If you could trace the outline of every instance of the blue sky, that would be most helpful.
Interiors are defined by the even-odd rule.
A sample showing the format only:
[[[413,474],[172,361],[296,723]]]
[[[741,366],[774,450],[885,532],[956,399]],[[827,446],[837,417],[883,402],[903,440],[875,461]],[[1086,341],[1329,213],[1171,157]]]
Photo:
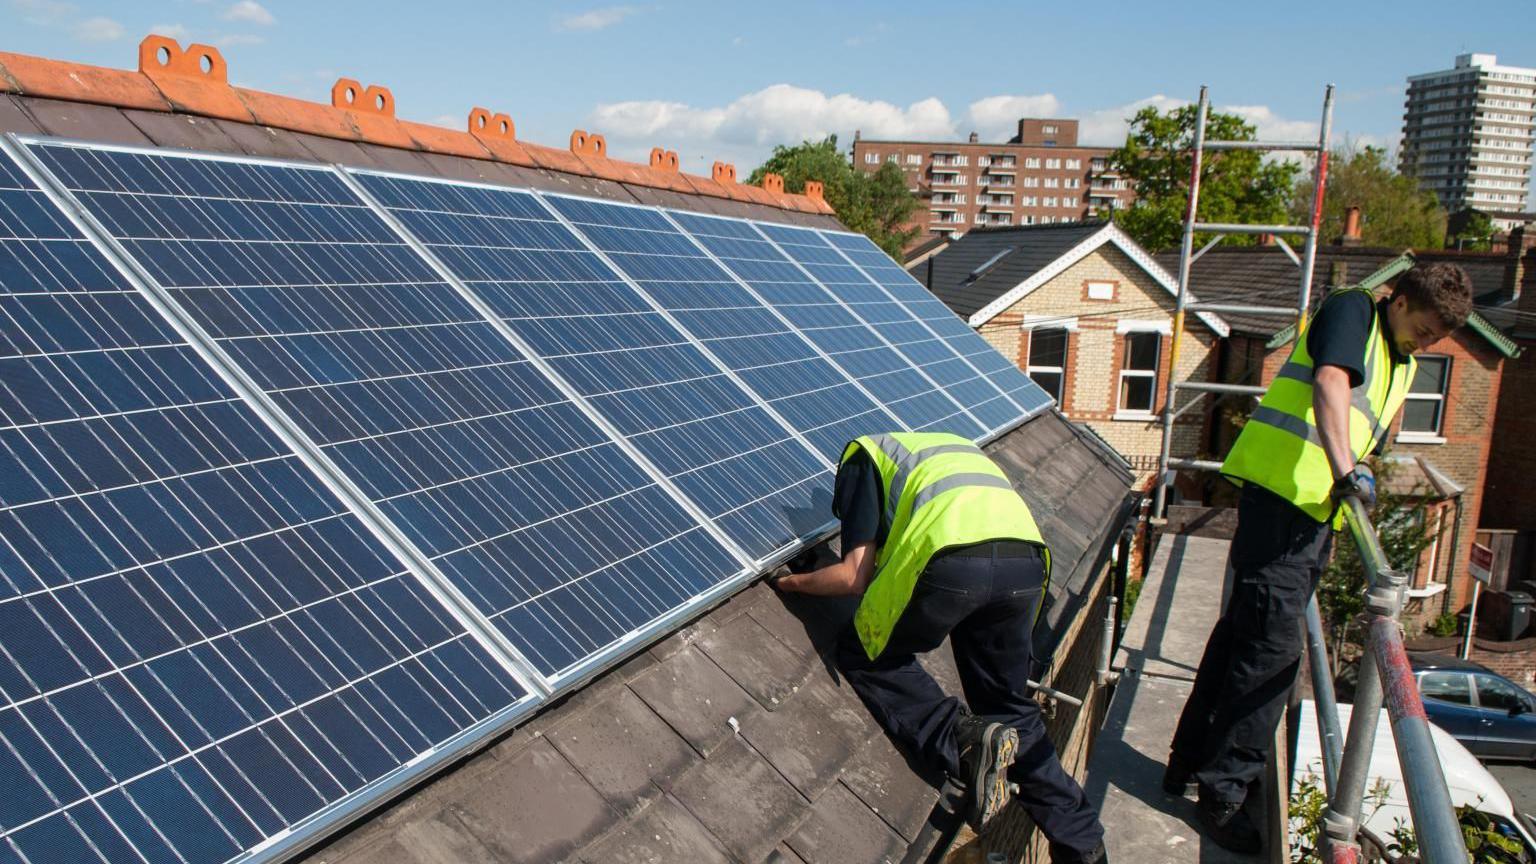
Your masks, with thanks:
[[[235,84],[323,101],[341,75],[392,88],[400,117],[461,128],[475,104],[512,115],[521,138],[561,146],[575,127],[605,133],[614,155],[640,159],[656,144],[679,151],[686,169],[704,171],[715,158],[736,162],[744,174],[777,144],[833,132],[845,141],[857,127],[868,137],[947,138],[979,130],[984,140],[1005,138],[1014,120],[1023,114],[1082,118],[1088,143],[1118,143],[1124,120],[1141,103],[1167,106],[1193,99],[1204,82],[1219,107],[1239,109],[1275,137],[1294,137],[1315,131],[1324,83],[1337,84],[1336,131],[1368,143],[1396,146],[1406,75],[1449,67],[1458,52],[1496,53],[1504,64],[1536,66],[1536,25],[1507,5],[1488,13],[1462,14],[1441,2],[1248,4],[1231,2],[846,2],[562,4],[499,2],[368,3],[235,0],[0,0],[0,49],[123,68],[134,66],[138,39],[151,31],[221,46]]]

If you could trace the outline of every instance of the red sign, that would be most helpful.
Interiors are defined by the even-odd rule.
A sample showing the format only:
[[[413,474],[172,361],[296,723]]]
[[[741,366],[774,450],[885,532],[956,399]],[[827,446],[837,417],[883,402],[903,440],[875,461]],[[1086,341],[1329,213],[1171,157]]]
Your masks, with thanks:
[[[1471,548],[1469,564],[1469,570],[1474,579],[1485,584],[1491,583],[1494,556],[1490,547],[1474,543]]]

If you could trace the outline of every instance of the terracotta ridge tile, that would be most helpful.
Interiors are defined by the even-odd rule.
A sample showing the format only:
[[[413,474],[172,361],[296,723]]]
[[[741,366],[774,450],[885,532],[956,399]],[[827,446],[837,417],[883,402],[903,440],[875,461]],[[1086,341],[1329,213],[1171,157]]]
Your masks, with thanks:
[[[166,112],[171,110],[170,104],[149,79],[138,72],[79,64],[8,52],[0,52],[0,89],[19,95]]]

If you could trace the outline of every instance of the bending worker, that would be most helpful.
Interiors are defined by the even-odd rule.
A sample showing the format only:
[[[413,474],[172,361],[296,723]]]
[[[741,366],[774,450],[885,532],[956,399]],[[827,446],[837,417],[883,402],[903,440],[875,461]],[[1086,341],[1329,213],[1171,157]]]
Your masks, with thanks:
[[[1364,289],[1337,290],[1325,300],[1241,432],[1221,470],[1242,488],[1229,562],[1235,581],[1226,610],[1213,628],[1173,740],[1163,785],[1168,794],[1184,795],[1191,780],[1198,785],[1198,819],[1204,832],[1220,845],[1235,852],[1259,852],[1261,837],[1242,808],[1250,783],[1261,777],[1278,721],[1300,666],[1302,617],[1329,555],[1332,529],[1342,526],[1341,499],[1354,496],[1368,507],[1375,502],[1375,481],[1361,461],[1376,449],[1404,401],[1417,367],[1411,356],[1463,324],[1471,310],[1471,284],[1466,272],[1453,264],[1416,265],[1398,279],[1388,298],[1378,300]]]
[[[774,584],[781,590],[821,595],[864,595],[853,621],[838,645],[838,662],[850,682],[889,734],[909,752],[942,769],[971,789],[971,824],[978,828],[1008,801],[1010,782],[1018,786],[1017,797],[1051,842],[1052,862],[1103,862],[1103,829],[1079,785],[1063,770],[1045,730],[1038,704],[1028,695],[1032,631],[1049,573],[1049,554],[1030,511],[998,467],[968,440],[951,434],[895,433],[860,437],[846,447],[836,481],[833,508],[842,525],[842,560],[818,570],[780,577]],[[915,657],[940,646],[949,635],[969,709],[940,688]]]

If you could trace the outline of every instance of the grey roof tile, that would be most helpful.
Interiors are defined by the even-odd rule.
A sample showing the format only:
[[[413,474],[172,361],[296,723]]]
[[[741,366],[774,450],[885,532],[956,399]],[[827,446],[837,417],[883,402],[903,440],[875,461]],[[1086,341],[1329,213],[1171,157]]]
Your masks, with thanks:
[[[137,146],[153,146],[153,142],[128,119],[120,109],[101,105],[28,97],[25,104],[33,120],[46,135]]]
[[[547,740],[537,740],[507,762],[504,770],[486,772],[473,784],[448,800],[453,813],[500,863],[545,862],[562,859],[598,835],[614,822],[616,815],[600,794]]]
[[[313,158],[311,153],[297,138],[293,132],[269,127],[217,119],[209,121],[219,127],[237,148],[235,152],[253,156],[284,159],[309,160]]]
[[[18,134],[29,135],[41,134],[42,130],[23,108],[21,102],[9,94],[0,94],[0,132],[14,132]]]
[[[770,712],[780,706],[794,688],[803,683],[816,658],[797,655],[751,616],[743,614],[726,623],[718,630],[700,638],[696,644],[739,685]]]
[[[366,844],[354,846],[334,845],[315,859],[315,864],[460,864],[464,862],[493,860],[493,855],[451,812],[439,811],[433,815],[408,822],[388,834],[370,834]]]
[[[968,317],[1032,276],[1105,227],[1102,221],[971,230],[914,270],[914,275],[959,316]],[[987,264],[981,274],[976,271]]]
[[[601,706],[582,714],[548,733],[547,738],[618,811],[626,812],[637,808],[699,758],[693,749],[631,691],[622,687],[603,700]]]
[[[673,787],[673,794],[726,848],[736,859],[746,862],[759,862],[810,813],[810,805],[778,772],[742,741],[733,737],[709,759],[694,766]]]
[[[844,684],[845,694],[823,674],[811,677],[780,711],[762,714],[742,725],[742,736],[808,799],[817,800],[836,779],[863,742],[873,735],[882,734],[869,712],[851,693],[851,688]]]
[[[943,780],[937,771],[908,757],[883,733],[871,737],[844,769],[841,782],[873,812],[877,814],[894,830],[910,841],[915,840],[938,798],[937,786]]]
[[[706,656],[694,647],[688,647],[634,679],[630,686],[647,704],[697,751],[707,757],[734,734],[729,722],[734,717],[739,724],[748,722],[752,715],[763,710],[748,694]]]
[[[671,796],[663,796],[607,836],[591,844],[580,853],[581,860],[590,864],[674,864],[679,861],[694,864],[726,864],[731,860],[719,843],[699,821]]]
[[[885,864],[901,860],[906,848],[906,842],[846,788],[839,783],[819,799],[813,813],[786,843],[808,864],[844,864],[848,862],[865,862]]]
[[[123,109],[123,115],[158,146],[163,147],[231,153],[241,152],[239,147],[218,124],[209,119],[190,115],[131,109]]]

